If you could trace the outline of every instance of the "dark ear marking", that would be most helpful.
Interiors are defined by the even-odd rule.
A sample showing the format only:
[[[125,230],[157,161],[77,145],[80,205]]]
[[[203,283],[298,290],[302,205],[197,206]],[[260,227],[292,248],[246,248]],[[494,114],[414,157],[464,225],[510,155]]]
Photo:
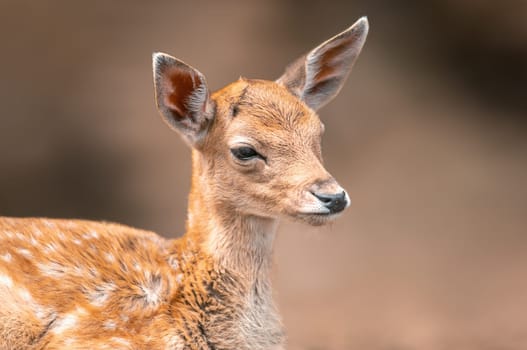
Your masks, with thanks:
[[[326,41],[288,66],[285,72],[276,82],[283,85],[292,93],[297,96],[313,109],[319,109],[337,95],[345,81],[364,44],[368,31],[369,25],[366,17],[362,17],[348,29]]]
[[[174,129],[182,134],[182,135],[190,144],[195,145],[203,136],[210,122],[214,115],[214,105],[211,99],[205,78],[199,71],[185,63],[171,56],[161,53],[153,53],[153,59],[154,81],[157,105],[160,112],[166,122]]]

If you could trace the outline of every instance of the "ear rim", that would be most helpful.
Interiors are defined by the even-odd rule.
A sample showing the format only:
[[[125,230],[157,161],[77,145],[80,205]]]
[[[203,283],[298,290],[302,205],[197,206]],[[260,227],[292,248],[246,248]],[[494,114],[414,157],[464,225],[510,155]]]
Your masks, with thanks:
[[[304,102],[315,111],[321,108],[331,101],[340,91],[343,87],[365,43],[369,30],[369,22],[367,16],[362,16],[348,28],[328,39],[311,50],[306,54],[300,57],[291,64],[287,66],[283,74],[275,81],[279,84],[283,85],[292,93]],[[317,56],[321,56],[324,50],[328,50],[332,43],[354,36],[357,37],[346,51],[348,52],[352,51],[350,62],[341,76],[337,88],[330,93],[323,97],[322,101],[310,101],[306,93],[311,89],[317,85],[314,78],[319,72],[317,68]]]
[[[205,76],[200,71],[183,61],[163,52],[154,52],[152,55],[153,79],[154,83],[154,92],[157,109],[161,115],[163,121],[173,130],[179,133],[191,146],[195,146],[203,137],[204,132],[207,130],[207,126],[214,116],[214,106]],[[175,111],[170,109],[166,101],[162,101],[166,92],[163,85],[167,69],[178,69],[189,72],[192,77],[192,81],[194,85],[194,75],[198,79],[197,86],[193,92],[185,98],[184,105],[191,111],[200,112],[197,116],[188,115],[182,116],[181,121],[174,117]],[[185,121],[189,118],[192,123]],[[198,118],[203,120],[196,120]]]

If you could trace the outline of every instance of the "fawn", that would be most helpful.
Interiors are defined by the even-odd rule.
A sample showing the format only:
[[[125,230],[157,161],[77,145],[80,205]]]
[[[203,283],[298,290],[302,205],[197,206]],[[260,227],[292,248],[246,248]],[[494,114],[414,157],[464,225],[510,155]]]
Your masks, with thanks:
[[[176,350],[199,349],[284,349],[284,331],[272,300],[269,278],[273,241],[279,215],[283,215],[315,225],[322,225],[332,220],[350,204],[349,197],[322,165],[320,140],[324,128],[315,111],[332,99],[340,90],[362,48],[368,32],[368,21],[364,16],[348,29],[323,43],[290,65],[277,81],[241,79],[210,95],[204,76],[191,66],[166,54],[156,53],[152,56],[157,106],[164,120],[183,137],[192,148],[192,182],[185,236],[174,240],[164,239],[154,233],[115,224],[77,220],[56,220],[41,218],[0,218],[0,349],[167,349]]]

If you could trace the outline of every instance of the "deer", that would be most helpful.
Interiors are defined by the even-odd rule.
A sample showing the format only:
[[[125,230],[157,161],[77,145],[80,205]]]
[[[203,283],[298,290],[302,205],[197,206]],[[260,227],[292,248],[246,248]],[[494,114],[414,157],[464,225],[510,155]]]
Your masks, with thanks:
[[[155,233],[115,223],[80,220],[0,217],[0,349],[63,349],[280,350],[286,347],[284,327],[273,300],[270,279],[273,244],[279,220],[284,217],[317,226],[333,222],[350,204],[350,197],[324,167],[321,152],[321,139],[324,127],[316,111],[333,99],[342,88],[365,42],[369,26],[366,16],[362,17],[349,28],[319,45],[289,65],[282,76],[274,81],[242,78],[213,93],[209,91],[204,75],[197,69],[165,53],[153,53],[153,75],[157,107],[164,121],[182,137],[192,150],[192,174],[185,234],[178,239],[167,239]]]

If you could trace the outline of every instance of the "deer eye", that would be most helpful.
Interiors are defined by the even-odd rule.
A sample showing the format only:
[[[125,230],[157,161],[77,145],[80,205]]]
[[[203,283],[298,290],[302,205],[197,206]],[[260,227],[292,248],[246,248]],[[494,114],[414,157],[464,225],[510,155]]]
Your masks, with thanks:
[[[233,156],[242,161],[247,161],[256,158],[262,158],[263,160],[263,157],[251,147],[245,146],[241,146],[243,147],[233,148],[231,150],[231,154],[232,152]]]

